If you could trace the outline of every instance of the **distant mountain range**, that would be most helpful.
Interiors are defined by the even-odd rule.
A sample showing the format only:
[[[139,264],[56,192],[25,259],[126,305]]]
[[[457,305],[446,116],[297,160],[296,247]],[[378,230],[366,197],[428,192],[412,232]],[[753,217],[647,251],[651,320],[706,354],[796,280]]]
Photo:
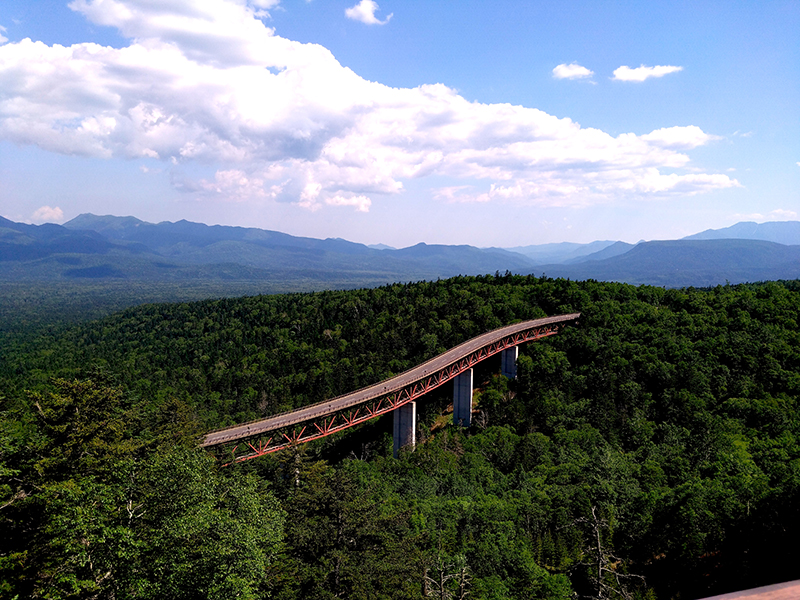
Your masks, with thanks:
[[[588,256],[615,244],[615,241],[596,241],[586,244],[582,244],[567,242],[542,244],[507,248],[507,250],[521,254],[529,258],[536,264],[555,264],[575,262],[579,262]]]
[[[684,240],[641,242],[623,254],[606,259],[586,261],[579,264],[540,266],[547,276],[582,280],[591,278],[606,281],[620,281],[635,284],[647,284],[668,287],[704,287],[722,284],[800,278],[800,244],[791,246],[758,240],[734,239],[714,239],[710,240]]]
[[[744,239],[768,241],[786,245],[800,245],[800,221],[786,221],[784,222],[768,222],[760,224],[753,222],[740,222],[730,227],[714,230],[710,229],[684,238],[683,239],[709,240],[714,239]]]
[[[303,290],[378,285],[392,282],[510,271],[517,273],[653,284],[670,287],[701,286],[762,280],[800,278],[800,222],[740,223],[725,229],[705,231],[680,240],[629,243],[609,241],[533,245],[506,249],[422,244],[400,249],[379,244],[372,247],[336,238],[320,239],[293,236],[279,232],[252,228],[207,225],[185,221],[151,224],[135,218],[83,214],[63,225],[47,224],[38,226],[18,223],[0,217],[0,281],[103,281],[110,280],[153,281],[261,281],[281,284],[279,288]]]
[[[250,228],[207,225],[185,221],[151,224],[135,218],[83,214],[61,226],[52,224],[38,226],[23,224],[0,218],[0,280],[90,280],[123,279],[157,281],[213,280],[281,282],[281,288],[310,289],[364,286],[466,274],[528,269],[534,264],[522,255],[498,249],[483,250],[470,246],[419,245],[402,249],[377,249],[340,239],[318,239],[293,236],[279,232]]]

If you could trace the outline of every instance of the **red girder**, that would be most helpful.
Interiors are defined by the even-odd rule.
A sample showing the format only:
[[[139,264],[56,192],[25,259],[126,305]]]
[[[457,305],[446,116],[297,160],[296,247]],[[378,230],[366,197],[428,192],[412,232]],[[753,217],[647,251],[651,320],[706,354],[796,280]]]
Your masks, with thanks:
[[[240,456],[234,455],[239,445],[234,446],[232,453],[235,462],[248,460],[278,451],[289,446],[307,442],[325,437],[387,413],[439,387],[461,373],[471,368],[476,364],[508,348],[556,334],[564,327],[566,323],[554,323],[505,336],[478,349],[450,364],[384,396],[374,398],[355,408],[330,414],[324,414],[319,418],[308,421],[301,428],[299,423],[281,434],[283,439],[273,441],[275,436],[260,440],[256,446],[249,441],[245,442],[251,452]],[[308,424],[313,424],[314,429],[308,429]]]
[[[333,415],[330,419],[322,419],[322,428],[318,423],[314,422],[314,426],[317,428],[318,432],[324,435],[328,435],[330,432],[336,419],[337,415]]]
[[[307,426],[303,426],[299,433],[298,433],[296,428],[292,430],[292,434],[291,437],[285,433],[283,433],[284,438],[288,441],[286,445],[295,443],[299,443],[302,435],[306,431]]]
[[[364,407],[367,412],[370,416],[370,418],[379,414],[375,411],[379,411],[382,405],[384,399],[382,397],[375,406],[365,405]]]
[[[346,423],[350,426],[354,425],[357,421],[358,413],[359,413],[359,409],[355,409],[357,411],[348,413],[348,415],[343,415],[343,417]]]

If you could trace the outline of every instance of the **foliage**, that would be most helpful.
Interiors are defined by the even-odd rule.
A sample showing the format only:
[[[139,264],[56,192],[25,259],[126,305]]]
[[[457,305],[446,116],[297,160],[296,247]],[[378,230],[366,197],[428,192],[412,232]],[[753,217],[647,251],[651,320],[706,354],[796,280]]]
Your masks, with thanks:
[[[800,286],[795,282],[678,290],[497,274],[369,289],[140,306],[95,321],[33,336],[26,347],[4,348],[0,370],[4,398],[0,434],[1,593],[7,597],[138,597],[417,598],[654,598],[697,597],[799,577],[798,566],[782,551],[800,532],[800,332]],[[499,365],[484,363],[476,372],[476,425],[466,432],[447,423],[448,403],[443,394],[420,402],[425,442],[393,460],[383,420],[313,445],[224,470],[192,445],[198,431],[297,407],[379,381],[484,331],[519,320],[574,311],[582,312],[580,325],[522,349],[515,382],[496,375]]]
[[[178,598],[202,596],[210,598],[259,597],[268,587],[269,568],[280,550],[284,517],[276,501],[257,478],[237,472],[220,472],[209,455],[182,444],[146,448],[145,439],[131,437],[131,416],[121,411],[123,391],[90,381],[55,380],[54,391],[30,394],[30,409],[2,459],[17,468],[4,470],[3,540],[0,564],[4,582],[0,593],[36,598]]]

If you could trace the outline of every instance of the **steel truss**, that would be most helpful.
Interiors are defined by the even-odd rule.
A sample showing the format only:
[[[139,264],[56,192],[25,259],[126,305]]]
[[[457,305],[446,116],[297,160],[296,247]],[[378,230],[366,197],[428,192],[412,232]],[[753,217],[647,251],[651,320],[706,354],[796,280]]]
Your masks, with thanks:
[[[229,464],[254,459],[296,445],[328,436],[390,412],[401,406],[418,398],[450,381],[459,374],[468,370],[478,363],[506,349],[560,333],[567,323],[561,322],[533,328],[502,337],[468,354],[443,368],[428,374],[419,379],[385,395],[370,399],[356,406],[322,415],[284,428],[260,433],[248,439],[241,440],[226,454]]]

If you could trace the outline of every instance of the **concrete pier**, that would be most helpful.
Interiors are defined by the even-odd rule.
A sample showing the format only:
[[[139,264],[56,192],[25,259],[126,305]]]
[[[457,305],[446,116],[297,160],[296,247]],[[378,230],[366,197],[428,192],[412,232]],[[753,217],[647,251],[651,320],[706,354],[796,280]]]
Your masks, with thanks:
[[[471,423],[473,384],[473,370],[469,369],[454,378],[453,403],[453,423],[465,427],[469,427]]]
[[[415,445],[416,429],[416,402],[408,402],[394,410],[393,454],[396,459],[398,457],[400,449],[409,446],[413,447]]]
[[[501,374],[510,379],[516,378],[516,363],[518,356],[518,346],[514,346],[510,348],[507,348],[501,352]]]

